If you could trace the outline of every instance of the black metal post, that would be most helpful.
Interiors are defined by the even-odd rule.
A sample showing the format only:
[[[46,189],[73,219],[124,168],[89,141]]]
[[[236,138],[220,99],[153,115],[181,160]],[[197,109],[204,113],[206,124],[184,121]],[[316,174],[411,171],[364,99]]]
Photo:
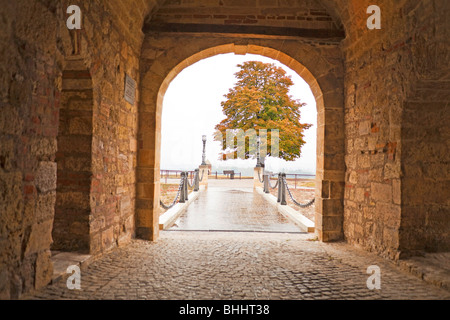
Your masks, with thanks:
[[[207,137],[205,134],[202,138],[203,143],[203,147],[202,162],[202,166],[206,166],[207,165],[206,162],[206,147]]]
[[[185,182],[184,186],[185,190],[185,200],[186,202],[189,198],[189,190],[188,192],[189,183],[188,178],[189,180],[189,174],[187,171],[185,174],[186,179],[185,177]]]
[[[260,154],[260,139],[258,136],[257,141],[257,162],[256,167],[258,168],[262,167],[261,163]]]
[[[278,193],[277,202],[280,203],[281,201],[281,172],[278,176]]]
[[[183,181],[181,189],[180,199],[179,202],[181,203],[185,203],[186,201],[186,188],[187,180],[186,173],[184,172],[181,173],[181,178]]]
[[[280,186],[279,186],[281,190],[281,197],[280,202],[283,206],[287,205],[286,196],[286,187],[285,183],[286,179],[286,174],[282,173],[284,174],[280,174]]]
[[[195,178],[194,182],[195,184],[194,188],[194,192],[198,192],[199,190],[200,177],[199,176],[199,169],[196,169],[195,172]]]
[[[265,174],[266,175],[263,175],[264,191],[266,194],[270,193],[270,189],[268,188],[270,188],[269,183],[269,176]]]

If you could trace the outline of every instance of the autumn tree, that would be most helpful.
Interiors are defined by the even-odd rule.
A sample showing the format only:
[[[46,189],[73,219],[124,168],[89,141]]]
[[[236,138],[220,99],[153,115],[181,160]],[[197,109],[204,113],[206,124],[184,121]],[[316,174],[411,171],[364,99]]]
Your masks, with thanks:
[[[223,159],[232,154],[233,158],[237,158],[237,148],[236,141],[231,145],[226,141],[227,133],[241,131],[255,130],[258,134],[263,131],[267,130],[267,156],[273,156],[272,135],[279,131],[279,148],[277,152],[280,158],[289,161],[293,161],[301,156],[301,149],[304,144],[304,131],[312,126],[300,122],[301,113],[300,108],[306,105],[288,94],[293,83],[291,77],[281,68],[275,65],[256,61],[251,61],[238,65],[240,71],[235,74],[238,81],[225,97],[225,101],[221,104],[226,118],[216,126],[216,133],[215,140],[222,142],[222,155]],[[252,141],[245,141],[245,159],[255,158],[256,154],[250,151],[255,149]]]

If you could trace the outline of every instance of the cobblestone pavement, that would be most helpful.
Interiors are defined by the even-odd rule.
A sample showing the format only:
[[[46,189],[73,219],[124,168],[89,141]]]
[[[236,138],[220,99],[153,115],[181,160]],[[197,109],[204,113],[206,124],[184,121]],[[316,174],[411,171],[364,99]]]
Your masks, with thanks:
[[[367,252],[356,249],[344,243],[324,244],[313,240],[314,235],[299,233],[297,228],[281,216],[257,194],[252,192],[252,181],[211,181],[208,192],[188,209],[188,215],[179,221],[179,225],[170,231],[162,231],[160,240],[154,243],[137,240],[98,259],[81,271],[81,291],[68,290],[65,280],[60,280],[27,299],[49,299],[114,300],[118,299],[179,300],[288,300],[311,299],[450,299],[450,292],[428,284],[408,273],[404,273],[392,263]],[[381,271],[381,290],[368,290],[367,285],[367,268],[373,265],[379,266]],[[202,228],[219,231],[206,233]],[[188,232],[179,228],[197,230]],[[223,196],[230,200],[224,202]]]
[[[199,299],[216,300],[288,300],[311,299],[450,299],[449,292],[430,285],[415,277],[401,271],[390,262],[366,252],[354,248],[342,243],[334,244],[325,244],[310,240],[313,236],[302,234],[251,233],[193,232],[179,232],[163,231],[159,241],[155,243],[136,240],[124,247],[115,250],[92,263],[81,274],[81,291],[71,291],[67,289],[65,281],[60,281],[34,294],[26,299],[76,299],[89,300],[104,299],[195,300]],[[368,290],[366,283],[369,276],[366,272],[370,265],[378,265],[381,270],[381,290]]]

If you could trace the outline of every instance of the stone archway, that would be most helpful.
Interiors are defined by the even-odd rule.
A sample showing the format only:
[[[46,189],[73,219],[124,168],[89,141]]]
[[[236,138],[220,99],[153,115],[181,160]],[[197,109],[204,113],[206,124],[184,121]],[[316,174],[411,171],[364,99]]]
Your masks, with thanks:
[[[320,240],[325,241],[341,240],[343,236],[343,203],[345,170],[344,157],[345,148],[344,131],[343,67],[339,49],[334,45],[316,47],[297,41],[273,40],[248,40],[238,39],[230,42],[230,39],[190,37],[177,38],[173,37],[147,37],[144,42],[141,60],[141,95],[139,116],[136,221],[136,237],[154,241],[158,239],[159,231],[160,158],[161,140],[161,120],[163,99],[170,82],[185,68],[203,59],[224,53],[247,54],[256,54],[277,60],[294,70],[308,83],[316,99],[318,114],[317,183],[316,200],[316,231]]]

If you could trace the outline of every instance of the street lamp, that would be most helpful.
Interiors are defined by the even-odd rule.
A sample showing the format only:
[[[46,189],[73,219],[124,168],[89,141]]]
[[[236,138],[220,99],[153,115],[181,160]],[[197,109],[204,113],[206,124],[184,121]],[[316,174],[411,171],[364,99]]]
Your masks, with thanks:
[[[258,168],[262,167],[260,153],[260,146],[261,140],[260,142],[260,137],[257,137],[257,163],[256,167]]]
[[[207,165],[206,162],[206,148],[207,136],[205,135],[202,136],[203,145],[203,149],[202,162],[202,166],[206,166]]]

